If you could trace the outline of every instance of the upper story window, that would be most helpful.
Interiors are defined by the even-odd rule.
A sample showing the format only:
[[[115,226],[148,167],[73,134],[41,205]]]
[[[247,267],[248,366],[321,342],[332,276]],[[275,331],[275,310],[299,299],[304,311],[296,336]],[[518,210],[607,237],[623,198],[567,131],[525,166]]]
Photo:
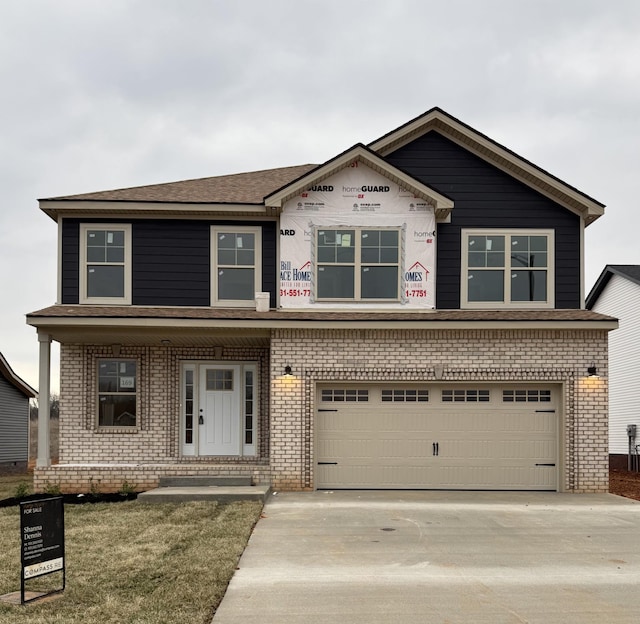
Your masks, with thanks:
[[[80,224],[80,303],[96,303],[100,304],[117,303],[131,304],[131,225],[115,224]]]
[[[353,300],[357,301],[400,300],[400,229],[375,229],[353,228],[336,229],[318,228],[316,236],[316,300]]]
[[[469,308],[522,307],[554,307],[554,289],[554,238],[552,230],[516,230],[512,231],[500,230],[462,230],[462,253],[461,306]]]
[[[212,282],[211,286],[212,298],[211,305],[246,306],[253,306],[255,299],[255,293],[261,291],[261,229],[257,227],[212,227]]]

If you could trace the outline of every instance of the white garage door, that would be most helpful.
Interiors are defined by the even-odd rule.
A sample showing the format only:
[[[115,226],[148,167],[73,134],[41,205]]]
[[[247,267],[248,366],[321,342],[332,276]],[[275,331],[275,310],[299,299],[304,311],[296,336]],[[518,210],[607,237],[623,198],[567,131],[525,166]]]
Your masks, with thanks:
[[[548,386],[512,385],[424,385],[350,386],[339,384],[318,387],[316,423],[316,488],[334,488],[557,490],[559,396],[557,388]]]

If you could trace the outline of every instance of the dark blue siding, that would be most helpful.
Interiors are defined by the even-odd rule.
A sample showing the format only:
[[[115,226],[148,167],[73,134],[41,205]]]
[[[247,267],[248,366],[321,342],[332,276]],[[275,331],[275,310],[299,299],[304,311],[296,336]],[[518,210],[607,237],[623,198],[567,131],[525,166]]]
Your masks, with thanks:
[[[461,240],[461,229],[469,227],[496,228],[542,228],[555,230],[555,308],[580,308],[580,228],[579,217],[436,132],[431,132],[387,155],[387,161],[451,198],[455,203],[450,224],[439,224],[437,236],[437,275],[436,306],[439,310],[460,308]]]
[[[210,238],[212,225],[237,226],[261,226],[263,234],[262,241],[262,257],[263,291],[271,293],[271,305],[275,307],[276,283],[276,222],[223,221],[219,222],[192,220],[87,220],[65,219],[63,223],[62,294],[62,303],[70,304],[79,302],[79,224],[94,222],[132,223],[132,303],[136,305],[175,306],[210,306]]]
[[[210,306],[210,224],[197,221],[183,221],[165,220],[149,221],[133,221],[132,232],[132,304],[137,305]]]
[[[63,219],[62,226],[62,304],[77,304],[79,301],[79,220]]]

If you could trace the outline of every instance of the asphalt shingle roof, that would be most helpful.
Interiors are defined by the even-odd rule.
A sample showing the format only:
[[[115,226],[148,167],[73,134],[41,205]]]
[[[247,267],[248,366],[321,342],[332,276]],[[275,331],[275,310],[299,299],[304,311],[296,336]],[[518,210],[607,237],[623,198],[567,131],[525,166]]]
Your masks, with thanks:
[[[273,310],[266,312],[259,312],[249,309],[202,307],[195,308],[187,307],[106,306],[70,305],[56,305],[30,313],[29,317],[70,318],[163,318],[215,320],[313,321],[375,321],[379,320],[415,322],[436,321],[609,321],[613,318],[587,310],[575,309],[553,310],[443,310],[420,312],[365,312],[343,311],[289,311]]]
[[[606,265],[596,282],[587,296],[585,302],[585,307],[590,310],[596,305],[599,298],[612,276],[617,274],[628,279],[636,284],[640,285],[640,265]]]
[[[224,203],[261,204],[264,197],[284,186],[318,166],[313,164],[303,165],[212,177],[120,189],[49,198],[40,201],[104,201],[182,203]]]

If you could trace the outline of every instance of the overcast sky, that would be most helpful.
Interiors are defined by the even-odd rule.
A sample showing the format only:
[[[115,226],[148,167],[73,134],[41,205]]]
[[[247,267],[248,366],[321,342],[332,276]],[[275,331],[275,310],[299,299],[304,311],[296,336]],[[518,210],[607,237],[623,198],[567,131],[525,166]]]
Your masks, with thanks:
[[[589,290],[606,264],[640,264],[640,218],[635,194],[640,163],[640,2],[633,0],[336,0],[0,0],[0,350],[18,375],[37,389],[38,344],[35,330],[25,324],[25,314],[56,303],[56,224],[37,208],[39,198],[325,161],[358,142],[368,143],[436,105],[607,206],[606,214],[586,230],[586,285]]]

